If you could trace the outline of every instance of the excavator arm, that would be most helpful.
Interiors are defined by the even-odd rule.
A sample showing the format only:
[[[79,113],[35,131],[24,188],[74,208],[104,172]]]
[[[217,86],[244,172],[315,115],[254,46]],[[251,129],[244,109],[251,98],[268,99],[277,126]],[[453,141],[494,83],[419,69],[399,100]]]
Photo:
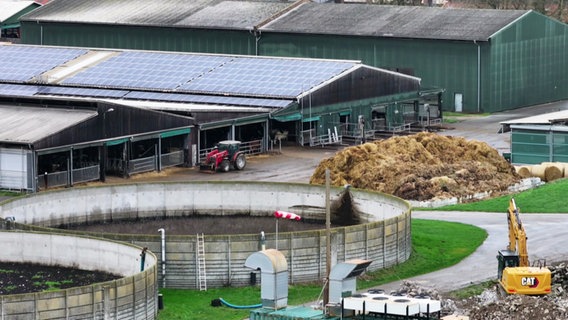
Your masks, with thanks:
[[[522,223],[519,216],[519,210],[516,205],[515,200],[511,199],[509,203],[508,213],[509,244],[506,250],[499,250],[497,258],[498,260],[498,278],[501,285],[505,292],[512,294],[518,294],[541,295],[550,293],[551,289],[551,271],[545,266],[533,267],[529,266],[527,243],[527,237]]]
[[[514,198],[511,198],[509,204],[508,213],[509,235],[509,246],[506,248],[512,252],[517,252],[519,256],[519,267],[528,267],[529,265],[527,245],[527,236],[519,216],[519,210],[516,205]]]

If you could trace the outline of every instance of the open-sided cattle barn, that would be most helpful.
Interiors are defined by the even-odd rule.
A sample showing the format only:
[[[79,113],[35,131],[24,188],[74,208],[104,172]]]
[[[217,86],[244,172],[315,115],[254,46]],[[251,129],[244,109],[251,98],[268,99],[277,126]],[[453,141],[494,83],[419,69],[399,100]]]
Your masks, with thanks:
[[[444,88],[443,98],[445,110],[461,112],[495,112],[561,100],[568,97],[568,25],[530,10],[449,9],[430,7],[398,6],[346,3],[318,3],[302,0],[294,2],[270,1],[234,1],[230,0],[180,1],[130,0],[116,1],[58,0],[34,11],[22,18],[23,42],[33,44],[122,48],[215,53],[360,60],[367,65],[400,72],[422,78],[422,86],[434,86]]]
[[[32,191],[52,187],[71,186],[75,184],[98,180],[104,181],[107,174],[126,176],[141,172],[160,170],[166,167],[189,164],[193,119],[166,113],[102,102],[70,101],[61,101],[28,97],[25,101],[16,99],[12,103],[3,98],[0,104],[0,173],[0,189],[11,189]]]
[[[28,97],[70,99],[99,100],[128,106],[161,111],[194,118],[198,135],[192,147],[198,153],[221,140],[259,141],[264,151],[268,149],[272,129],[288,132],[289,139],[301,145],[317,145],[338,142],[341,135],[359,138],[371,137],[376,133],[406,131],[415,126],[423,130],[441,122],[441,89],[421,87],[419,78],[364,65],[357,61],[264,57],[119,50],[53,47],[18,45],[0,45],[0,56],[13,62],[0,68],[0,95],[11,101],[19,101]]]

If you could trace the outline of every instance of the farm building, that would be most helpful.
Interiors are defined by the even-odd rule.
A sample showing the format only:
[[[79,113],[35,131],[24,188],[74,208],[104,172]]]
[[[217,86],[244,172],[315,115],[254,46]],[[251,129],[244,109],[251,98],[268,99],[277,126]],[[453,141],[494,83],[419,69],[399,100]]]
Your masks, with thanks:
[[[154,0],[120,1],[57,0],[40,8],[22,18],[23,42],[31,44],[100,47],[275,56],[360,60],[364,64],[419,77],[423,85],[445,88],[442,98],[445,110],[472,113],[501,111],[566,99],[568,95],[568,34],[568,25],[530,10],[451,9],[429,7],[391,6],[356,3],[318,3],[302,0],[294,2],[270,1],[222,1],[216,0],[159,2]]]
[[[511,138],[511,151],[510,155],[511,163],[518,164],[539,164],[543,162],[568,162],[568,110],[564,110],[550,113],[506,121],[501,123],[503,132],[510,132]]]
[[[441,122],[441,89],[421,87],[419,78],[364,65],[357,61],[244,56],[36,46],[22,45],[0,45],[0,59],[12,62],[0,66],[0,117],[3,130],[0,142],[4,154],[12,154],[14,146],[18,155],[2,159],[2,175],[20,165],[35,167],[17,173],[18,179],[30,171],[32,181],[40,174],[65,171],[73,165],[75,157],[85,157],[77,151],[79,143],[93,149],[89,161],[103,174],[109,171],[123,175],[141,172],[131,166],[145,158],[145,171],[161,169],[160,155],[181,152],[183,161],[175,164],[196,165],[204,151],[222,140],[241,140],[256,152],[269,150],[273,131],[287,132],[290,142],[309,146],[338,143],[346,136],[361,139],[374,138],[376,134],[435,127]],[[37,120],[33,111],[25,112],[27,106],[65,109],[55,111]],[[54,124],[42,127],[32,139],[25,135],[41,123]],[[56,153],[58,158],[36,157]],[[52,161],[44,171],[43,159]],[[66,114],[76,114],[76,118],[66,120]],[[34,187],[27,177],[25,187]]]
[[[136,173],[157,170],[172,166],[188,164],[190,141],[189,134],[193,125],[192,119],[147,109],[131,108],[104,102],[68,101],[30,98],[16,102],[0,102],[0,189],[8,189],[34,191],[52,187],[71,186],[75,184],[100,180],[104,181],[107,174],[126,176]]]
[[[19,21],[20,17],[40,6],[38,2],[22,0],[21,1],[7,0],[0,0],[0,41],[17,41],[20,37],[20,25]]]

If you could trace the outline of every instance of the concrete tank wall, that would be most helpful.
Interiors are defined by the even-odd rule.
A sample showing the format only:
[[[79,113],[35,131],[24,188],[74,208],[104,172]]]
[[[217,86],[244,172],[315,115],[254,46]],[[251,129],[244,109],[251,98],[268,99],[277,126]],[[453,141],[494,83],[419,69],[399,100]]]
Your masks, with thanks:
[[[38,226],[44,227],[98,221],[110,221],[114,219],[200,215],[222,215],[241,214],[255,216],[271,216],[275,210],[291,211],[304,217],[325,219],[325,187],[303,184],[252,182],[232,182],[159,183],[88,188],[77,188],[56,192],[48,192],[14,200],[0,205],[0,217],[13,217],[20,228],[44,230]],[[356,226],[333,228],[331,233],[332,255],[332,264],[355,258],[374,260],[367,270],[371,271],[393,266],[407,260],[411,252],[410,204],[401,199],[380,193],[351,189],[355,205],[367,222]],[[240,286],[249,284],[251,270],[244,267],[246,257],[260,249],[259,234],[237,235],[208,235],[204,229],[207,278],[207,287]],[[315,230],[289,233],[279,232],[276,246],[276,234],[266,233],[266,248],[279,248],[285,256],[289,264],[290,283],[319,281],[325,276],[326,256],[326,230]],[[158,273],[160,285],[169,288],[198,288],[196,247],[197,235],[170,235],[166,234],[166,271],[164,277],[160,266]],[[161,239],[158,233],[151,235],[122,235],[97,233],[96,236],[130,242],[148,248],[157,255],[161,256]],[[344,188],[331,188],[331,201],[338,198]],[[88,234],[84,232],[58,231],[57,232]]]
[[[55,291],[12,295],[3,295],[0,301],[0,309],[2,313],[2,319],[155,319],[157,315],[157,260],[154,254],[147,252],[144,265],[144,271],[140,271],[141,248],[124,243],[79,236],[30,232],[0,231],[0,241],[3,245],[0,255],[0,261],[9,262],[30,263],[77,268],[85,270],[110,272],[124,276],[120,279],[86,286]]]

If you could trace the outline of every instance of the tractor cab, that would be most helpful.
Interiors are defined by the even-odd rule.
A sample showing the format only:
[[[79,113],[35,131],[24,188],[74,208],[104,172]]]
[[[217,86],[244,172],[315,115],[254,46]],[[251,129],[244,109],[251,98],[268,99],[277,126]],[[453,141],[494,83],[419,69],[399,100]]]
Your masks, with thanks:
[[[232,167],[237,170],[243,170],[246,165],[246,158],[244,153],[240,150],[241,142],[234,140],[225,140],[217,143],[214,149],[208,153],[204,162],[200,164],[200,168],[203,172],[205,170],[213,172],[219,171],[226,172]]]
[[[232,158],[236,152],[238,152],[240,149],[241,142],[236,140],[224,140],[226,141],[221,141],[216,144],[216,148],[217,148],[219,152],[225,151],[225,149],[228,153],[229,158]]]

